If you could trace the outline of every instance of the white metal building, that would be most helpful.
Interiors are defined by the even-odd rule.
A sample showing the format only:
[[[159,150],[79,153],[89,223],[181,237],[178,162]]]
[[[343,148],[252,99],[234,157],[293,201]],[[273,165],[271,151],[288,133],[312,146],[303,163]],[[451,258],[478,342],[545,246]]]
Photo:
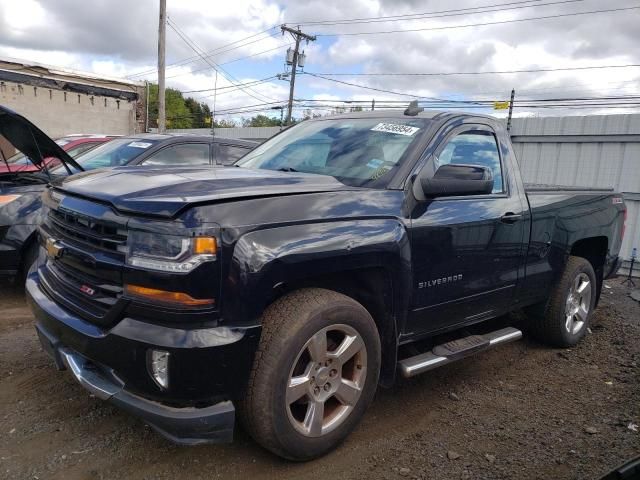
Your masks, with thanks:
[[[611,187],[624,194],[627,211],[626,231],[621,254],[626,259],[630,259],[632,248],[640,246],[640,114],[618,115],[521,118],[514,119],[512,131],[514,146],[525,182],[536,183],[547,183],[572,186]]]

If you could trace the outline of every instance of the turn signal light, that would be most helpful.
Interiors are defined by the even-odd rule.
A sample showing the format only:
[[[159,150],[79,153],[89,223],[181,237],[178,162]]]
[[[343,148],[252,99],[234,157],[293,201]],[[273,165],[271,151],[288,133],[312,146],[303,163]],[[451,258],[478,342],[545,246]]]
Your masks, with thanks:
[[[19,195],[0,195],[0,206],[7,204],[19,198],[21,196]]]
[[[204,254],[215,255],[217,250],[217,245],[216,238],[212,237],[196,237],[193,241],[193,254]]]
[[[202,306],[213,305],[216,301],[213,299],[196,299],[185,293],[181,292],[177,292],[167,291],[145,287],[134,285],[125,285],[125,293],[130,296],[140,298],[145,300],[154,301],[184,306]]]

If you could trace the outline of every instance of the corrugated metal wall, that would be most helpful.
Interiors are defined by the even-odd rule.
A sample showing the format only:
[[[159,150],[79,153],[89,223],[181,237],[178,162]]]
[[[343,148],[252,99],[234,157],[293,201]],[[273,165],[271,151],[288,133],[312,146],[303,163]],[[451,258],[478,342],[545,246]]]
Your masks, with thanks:
[[[624,194],[628,211],[626,232],[622,248],[622,257],[630,259],[632,247],[640,247],[640,114],[623,115],[522,118],[514,119],[512,131],[514,147],[526,183],[547,183],[572,186],[611,187]]]

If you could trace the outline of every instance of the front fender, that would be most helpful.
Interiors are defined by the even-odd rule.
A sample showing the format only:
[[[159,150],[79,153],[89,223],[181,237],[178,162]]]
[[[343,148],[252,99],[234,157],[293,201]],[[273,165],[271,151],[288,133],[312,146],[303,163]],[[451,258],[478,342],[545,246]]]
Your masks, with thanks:
[[[359,220],[313,223],[280,227],[253,231],[240,237],[235,244],[227,278],[223,285],[223,318],[230,318],[235,324],[256,325],[262,312],[276,297],[278,287],[285,284],[296,283],[324,275],[382,266],[390,275],[393,286],[393,312],[406,312],[411,274],[410,251],[407,232],[403,224],[396,219],[379,219],[375,220]]]

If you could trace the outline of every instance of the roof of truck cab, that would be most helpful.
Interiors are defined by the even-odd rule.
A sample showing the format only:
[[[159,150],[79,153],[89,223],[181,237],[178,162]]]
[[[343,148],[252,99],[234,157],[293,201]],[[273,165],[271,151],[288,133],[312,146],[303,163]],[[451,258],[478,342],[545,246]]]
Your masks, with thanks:
[[[414,118],[418,118],[436,120],[443,119],[449,119],[457,117],[471,117],[488,119],[494,121],[500,120],[493,116],[474,113],[442,110],[426,109],[415,115],[405,115],[403,110],[379,110],[360,112],[350,112],[313,119],[313,121],[320,121],[330,119],[361,118],[403,118],[407,119]]]

